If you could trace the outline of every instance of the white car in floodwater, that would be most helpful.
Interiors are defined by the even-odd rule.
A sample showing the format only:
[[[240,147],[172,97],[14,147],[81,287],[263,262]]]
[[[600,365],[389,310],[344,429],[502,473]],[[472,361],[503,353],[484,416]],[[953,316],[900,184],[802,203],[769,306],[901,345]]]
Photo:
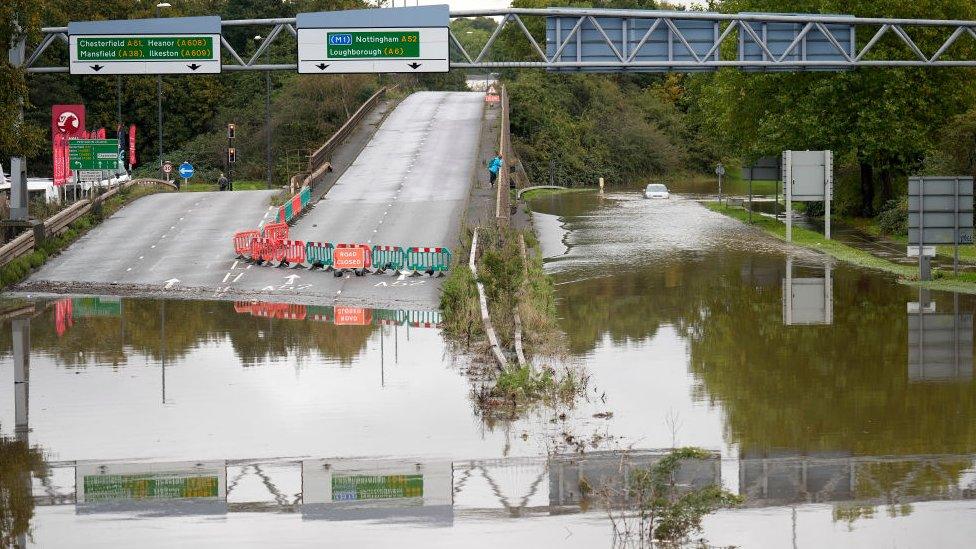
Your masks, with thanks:
[[[645,189],[644,194],[645,198],[652,199],[669,199],[670,196],[667,187],[663,184],[649,184]]]

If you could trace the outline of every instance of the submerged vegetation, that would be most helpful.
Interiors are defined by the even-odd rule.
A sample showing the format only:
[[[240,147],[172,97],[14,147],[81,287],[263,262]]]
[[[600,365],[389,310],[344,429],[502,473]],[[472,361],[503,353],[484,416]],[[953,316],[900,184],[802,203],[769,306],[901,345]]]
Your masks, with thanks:
[[[466,231],[459,252],[455,257],[456,263],[444,285],[441,297],[441,307],[444,314],[444,329],[449,338],[470,348],[474,343],[487,352],[490,348],[482,320],[477,282],[483,286],[491,322],[506,360],[504,365],[484,369],[491,381],[476,391],[475,400],[483,411],[490,412],[501,407],[517,412],[538,403],[553,405],[561,403],[570,404],[585,392],[588,378],[584,372],[572,367],[557,368],[539,365],[545,361],[558,359],[562,352],[563,336],[557,325],[553,283],[543,270],[541,254],[533,232],[510,229],[478,229],[477,280],[467,264],[470,253],[473,231]],[[523,345],[527,363],[519,364],[514,350],[517,345]]]
[[[683,466],[716,457],[714,453],[695,447],[674,448],[655,463],[647,467],[636,467],[631,469],[622,486],[609,485],[590,488],[602,499],[613,527],[615,545],[630,547],[652,547],[657,546],[678,547],[689,539],[690,535],[701,530],[701,523],[705,516],[720,509],[738,506],[745,499],[723,489],[720,485],[713,483],[697,488],[678,482],[679,473]]]

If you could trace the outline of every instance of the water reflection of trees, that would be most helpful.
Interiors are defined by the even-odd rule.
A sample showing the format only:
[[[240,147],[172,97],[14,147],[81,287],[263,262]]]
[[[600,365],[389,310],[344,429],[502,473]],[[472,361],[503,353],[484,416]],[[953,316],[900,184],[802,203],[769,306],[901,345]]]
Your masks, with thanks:
[[[374,326],[338,326],[324,322],[262,318],[236,312],[233,303],[202,301],[166,301],[164,312],[162,302],[151,300],[124,300],[124,316],[74,318],[74,324],[59,337],[55,329],[55,310],[51,306],[32,320],[32,348],[54,356],[61,363],[69,367],[94,363],[124,365],[133,351],[159,361],[165,352],[166,360],[183,358],[195,348],[228,340],[236,354],[244,365],[287,357],[305,357],[314,351],[348,364],[362,352]],[[3,322],[0,326],[0,352],[9,354],[11,347],[9,324]],[[165,315],[165,340],[162,332]]]
[[[588,353],[605,335],[617,343],[645,339],[656,334],[662,324],[672,325],[688,343],[697,396],[722,405],[730,439],[752,456],[779,449],[794,455],[839,450],[854,455],[969,453],[976,451],[976,385],[971,381],[948,383],[909,383],[907,372],[907,326],[905,303],[911,291],[890,280],[869,272],[840,268],[834,276],[834,324],[830,326],[783,326],[780,283],[784,267],[781,257],[729,252],[702,257],[685,258],[666,264],[558,286],[559,310],[573,353]]]
[[[41,452],[36,448],[30,448],[26,441],[0,436],[0,547],[17,547],[21,538],[29,533],[31,520],[34,513],[34,500],[32,494],[31,474],[37,477],[45,475],[46,468]]]

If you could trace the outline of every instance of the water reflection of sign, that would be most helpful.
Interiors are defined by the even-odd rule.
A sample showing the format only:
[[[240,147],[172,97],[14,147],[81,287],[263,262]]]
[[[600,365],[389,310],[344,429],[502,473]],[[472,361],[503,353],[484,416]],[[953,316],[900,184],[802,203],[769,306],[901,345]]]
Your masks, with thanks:
[[[403,505],[413,501],[413,505],[450,505],[453,501],[452,489],[453,471],[451,462],[431,461],[418,462],[406,460],[307,460],[302,462],[303,502],[307,504],[326,504],[343,506],[357,502],[388,500],[389,505]]]
[[[949,381],[967,381],[973,379],[973,314],[936,314],[922,312],[908,315],[908,377],[910,381],[928,382]]]
[[[226,475],[223,462],[213,462],[195,463],[186,463],[132,464],[78,464],[76,471],[77,499],[79,503],[94,503],[127,501],[200,499],[221,500],[226,498]]]
[[[821,278],[793,278],[792,258],[787,259],[786,277],[783,282],[783,321],[785,325],[797,325],[832,324],[833,318],[831,269],[829,265],[825,266],[825,276]]]
[[[347,501],[423,497],[423,476],[418,474],[404,474],[402,475],[333,475],[331,481],[332,501]]]
[[[72,303],[73,313],[75,317],[112,316],[120,316],[122,307],[120,298],[104,297],[90,297],[86,298],[72,298]]]
[[[367,309],[352,307],[337,307],[334,308],[335,314],[334,321],[335,325],[368,325],[372,323],[371,310]]]

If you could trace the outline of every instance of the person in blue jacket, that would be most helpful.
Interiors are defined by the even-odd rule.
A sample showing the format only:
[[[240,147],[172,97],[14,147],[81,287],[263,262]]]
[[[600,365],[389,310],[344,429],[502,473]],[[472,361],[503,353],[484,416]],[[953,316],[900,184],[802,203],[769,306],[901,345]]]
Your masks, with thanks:
[[[489,172],[491,185],[493,186],[497,178],[501,168],[503,160],[500,153],[496,152],[496,154],[489,162],[487,168]]]

